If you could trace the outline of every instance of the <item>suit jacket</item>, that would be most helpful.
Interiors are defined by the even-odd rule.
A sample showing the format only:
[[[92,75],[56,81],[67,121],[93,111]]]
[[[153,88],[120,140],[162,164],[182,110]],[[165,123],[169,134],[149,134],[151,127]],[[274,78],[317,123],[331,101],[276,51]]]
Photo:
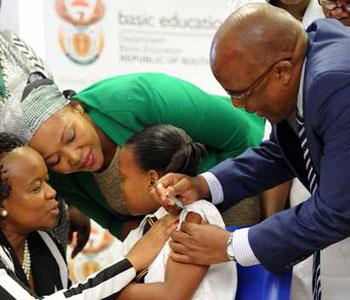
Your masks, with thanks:
[[[348,179],[350,156],[350,29],[336,20],[324,19],[313,22],[307,30],[308,41],[303,92],[303,111],[307,139],[314,168],[318,175],[318,190],[306,201],[295,207],[277,214],[249,229],[249,241],[255,255],[266,268],[275,273],[281,272],[306,258],[318,249],[322,249],[350,235],[350,183]],[[304,185],[308,186],[304,161],[302,155],[299,139],[285,120],[273,126],[270,140],[263,142],[260,147],[249,149],[239,157],[226,160],[210,170],[221,182],[224,194],[224,207],[229,207],[236,201],[282,183],[296,176]]]

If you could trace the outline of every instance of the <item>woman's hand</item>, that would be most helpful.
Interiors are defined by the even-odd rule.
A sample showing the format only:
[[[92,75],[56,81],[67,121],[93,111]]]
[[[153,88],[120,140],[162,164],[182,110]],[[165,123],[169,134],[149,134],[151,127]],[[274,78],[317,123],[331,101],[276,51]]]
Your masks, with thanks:
[[[176,229],[178,222],[178,217],[168,214],[156,222],[148,231],[135,245],[126,256],[126,257],[131,263],[137,272],[149,266],[153,261],[169,238],[171,233]]]

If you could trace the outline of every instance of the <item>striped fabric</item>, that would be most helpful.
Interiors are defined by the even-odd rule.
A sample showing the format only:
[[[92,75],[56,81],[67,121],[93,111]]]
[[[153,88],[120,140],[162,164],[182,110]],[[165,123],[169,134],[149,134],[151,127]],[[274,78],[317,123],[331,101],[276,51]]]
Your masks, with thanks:
[[[304,121],[303,117],[299,111],[300,110],[296,110],[296,119],[298,126],[299,131],[298,135],[301,141],[301,145],[306,168],[309,186],[309,190],[313,195],[318,188],[317,179],[317,175],[313,167],[310,152],[308,148],[308,143],[305,131]],[[321,275],[320,262],[320,250],[314,253],[313,258],[312,282],[313,300],[320,300],[322,297],[321,280],[320,273]]]
[[[204,177],[204,178],[208,184],[212,198],[212,203],[215,205],[217,205],[223,202],[224,198],[223,189],[220,183],[216,177],[215,176],[215,175],[210,172],[203,172],[205,173],[201,173],[200,176]]]
[[[296,112],[296,118],[298,126],[298,131],[299,129],[298,135],[301,141],[301,145],[303,153],[304,160],[306,164],[307,176],[309,185],[309,189],[312,195],[316,191],[318,186],[317,183],[317,175],[313,167],[310,153],[308,147],[308,143],[305,131],[304,120],[302,116],[299,111],[298,109]]]
[[[156,223],[158,219],[154,216],[155,217],[149,217],[146,219],[146,223],[143,230],[143,235],[147,233],[150,228]],[[135,282],[139,283],[143,283],[145,282],[145,278],[148,273],[148,268],[146,268],[137,273],[137,274],[135,278]]]
[[[58,266],[59,274],[53,274],[47,273],[46,276],[59,276],[62,282],[62,286],[66,288],[47,296],[39,297],[31,292],[28,288],[15,274],[15,265],[9,251],[6,246],[0,244],[0,299],[5,300],[10,300],[14,299],[18,300],[41,299],[56,300],[69,299],[73,300],[108,299],[114,299],[117,293],[131,281],[133,280],[136,274],[134,269],[129,261],[122,257],[118,260],[97,273],[90,276],[84,282],[76,284],[69,288],[68,270],[64,259],[51,236],[45,232],[39,231],[40,236],[52,254]],[[44,273],[45,271],[45,266],[41,266]]]

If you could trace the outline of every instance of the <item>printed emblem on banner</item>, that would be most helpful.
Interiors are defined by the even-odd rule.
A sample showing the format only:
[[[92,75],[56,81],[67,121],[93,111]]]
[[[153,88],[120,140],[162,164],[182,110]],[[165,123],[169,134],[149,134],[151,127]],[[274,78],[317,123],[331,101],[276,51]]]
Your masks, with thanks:
[[[103,32],[101,27],[98,23],[103,17],[105,13],[105,6],[102,0],[56,0],[56,13],[65,21],[60,26],[58,35],[60,47],[67,57],[74,62],[81,65],[87,65],[92,63],[98,59],[102,51],[104,43]]]

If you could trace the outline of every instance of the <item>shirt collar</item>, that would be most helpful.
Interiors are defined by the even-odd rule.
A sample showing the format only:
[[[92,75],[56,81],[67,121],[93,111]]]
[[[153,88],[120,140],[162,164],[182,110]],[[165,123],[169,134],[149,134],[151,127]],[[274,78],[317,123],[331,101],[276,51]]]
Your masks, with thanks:
[[[154,214],[153,216],[157,217],[157,219],[159,219],[168,214],[168,213],[165,209],[164,207],[160,207]]]
[[[305,58],[303,63],[301,75],[299,89],[297,100],[297,108],[301,116],[303,116],[303,92],[304,86],[305,72],[306,58]]]

